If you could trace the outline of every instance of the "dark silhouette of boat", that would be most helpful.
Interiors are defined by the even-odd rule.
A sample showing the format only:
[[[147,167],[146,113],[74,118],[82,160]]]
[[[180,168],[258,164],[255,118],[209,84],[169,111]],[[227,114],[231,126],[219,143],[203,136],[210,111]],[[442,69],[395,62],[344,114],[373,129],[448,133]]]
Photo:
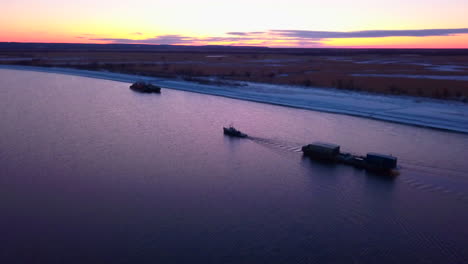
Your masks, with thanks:
[[[350,165],[358,168],[362,168],[371,171],[383,173],[389,173],[394,172],[397,168],[397,158],[393,156],[376,153],[369,153],[365,156],[361,156],[340,152],[340,146],[335,144],[320,142],[316,142],[302,147],[302,150],[305,155],[317,160],[322,160]]]
[[[236,129],[232,126],[227,127],[229,128],[223,127],[224,134],[229,136],[234,137],[244,138],[248,137],[248,135]]]
[[[139,81],[134,83],[130,86],[130,88],[131,90],[142,93],[159,93],[161,92],[161,88],[148,82]]]

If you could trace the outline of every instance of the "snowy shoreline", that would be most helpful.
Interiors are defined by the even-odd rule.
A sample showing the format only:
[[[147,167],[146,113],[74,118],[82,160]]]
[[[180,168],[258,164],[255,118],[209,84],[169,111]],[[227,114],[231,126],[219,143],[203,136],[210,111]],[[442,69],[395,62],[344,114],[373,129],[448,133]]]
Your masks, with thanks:
[[[315,88],[305,88],[292,86],[242,82],[243,86],[223,86],[209,85],[174,79],[151,77],[100,71],[92,71],[63,68],[53,68],[5,65],[0,65],[0,69],[11,70],[22,70],[71,75],[117,81],[131,83],[137,80],[144,80],[160,86],[166,88],[226,97],[238,99],[318,111],[350,115],[386,121],[464,133],[468,133],[468,104],[425,98],[402,96],[382,95],[333,89]]]

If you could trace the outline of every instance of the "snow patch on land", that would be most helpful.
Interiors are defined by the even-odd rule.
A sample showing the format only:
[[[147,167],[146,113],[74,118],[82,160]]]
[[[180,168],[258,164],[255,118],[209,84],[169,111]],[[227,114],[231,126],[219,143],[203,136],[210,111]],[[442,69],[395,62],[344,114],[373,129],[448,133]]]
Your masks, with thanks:
[[[445,80],[447,80],[468,81],[468,75],[452,75],[454,76],[448,75],[422,75],[402,74],[351,74],[351,76],[360,77],[379,77],[400,78],[409,78],[424,79]]]
[[[32,61],[32,58],[25,58],[19,57],[21,58],[8,57],[4,58],[6,57],[0,57],[0,61],[5,61],[9,62],[12,61],[10,62],[19,61]]]
[[[353,63],[360,64],[383,64],[381,65],[389,64],[393,64],[402,63],[402,61],[398,60],[368,60],[364,61],[357,61]]]
[[[445,101],[427,98],[420,98],[401,96],[378,95],[359,92],[345,91],[333,89],[312,88],[244,82],[245,86],[221,86],[201,84],[180,80],[149,77],[115,73],[79,70],[62,68],[50,68],[15,66],[0,66],[0,69],[29,70],[43,72],[66,74],[132,83],[137,80],[143,80],[148,81],[161,87],[246,100],[313,110],[351,115],[406,124],[435,128],[468,133],[468,105],[460,102]]]
[[[433,71],[451,72],[461,72],[468,68],[468,67],[464,66],[456,65],[439,65],[435,66],[426,68]]]

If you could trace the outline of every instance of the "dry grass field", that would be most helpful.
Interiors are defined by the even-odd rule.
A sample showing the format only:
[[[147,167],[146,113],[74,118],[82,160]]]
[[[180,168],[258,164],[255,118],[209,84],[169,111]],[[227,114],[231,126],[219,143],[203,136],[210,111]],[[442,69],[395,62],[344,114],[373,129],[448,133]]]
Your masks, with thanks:
[[[392,54],[355,54],[340,56],[329,56],[297,54],[222,52],[130,52],[108,51],[66,51],[60,52],[8,51],[0,52],[0,64],[29,65],[51,67],[66,67],[95,70],[104,70],[172,78],[181,77],[190,80],[200,80],[200,78],[211,77],[227,81],[244,81],[294,85],[313,87],[324,87],[364,91],[376,93],[418,96],[465,101],[468,97],[468,56],[441,56]]]

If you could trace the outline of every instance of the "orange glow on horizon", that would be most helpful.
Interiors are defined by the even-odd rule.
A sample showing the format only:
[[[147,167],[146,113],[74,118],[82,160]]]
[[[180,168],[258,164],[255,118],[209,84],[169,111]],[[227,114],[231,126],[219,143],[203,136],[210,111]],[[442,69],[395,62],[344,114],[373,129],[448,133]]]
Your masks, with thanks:
[[[343,47],[366,48],[370,48],[374,47],[379,48],[455,48],[468,48],[468,34],[462,34],[464,35],[450,36],[442,36],[420,37],[397,37],[375,38],[364,38],[336,39],[332,39],[324,41],[324,46],[331,47]]]
[[[39,1],[27,0],[2,2],[2,16],[0,16],[0,42],[88,43],[124,43],[190,45],[232,45],[311,48],[315,47],[382,48],[468,48],[468,20],[465,12],[468,8],[468,3],[462,3],[458,0],[447,0],[443,1],[427,0],[424,5],[414,1],[397,0],[377,2],[369,0],[346,1],[342,0],[315,1],[299,0],[279,1],[273,0],[247,0],[225,1],[201,0],[136,0],[131,3],[120,0],[87,0],[73,1],[43,0]],[[334,34],[330,37],[325,34],[315,38],[300,31],[339,33],[380,30],[381,31],[412,31],[427,29],[466,29],[461,33],[445,33],[423,34],[411,33],[390,36],[416,36],[414,37],[361,37],[355,34],[341,36]],[[296,35],[278,34],[280,30],[298,31]],[[234,32],[240,34],[228,34]]]
[[[319,40],[315,43],[301,43],[301,41],[295,40],[275,39],[270,37],[263,39],[248,39],[244,41],[232,41],[228,40],[210,41],[208,36],[205,41],[203,37],[196,38],[196,40],[190,43],[170,43],[174,45],[215,45],[238,46],[258,46],[281,47],[306,47],[310,48],[314,47],[333,48],[448,48],[459,49],[468,48],[468,34],[453,36],[415,37],[395,37],[373,38],[340,38]],[[49,43],[94,43],[99,44],[120,43],[117,41],[97,40],[101,38],[118,39],[134,39],[134,44],[151,44],[144,40],[149,37],[142,35],[137,36],[128,34],[109,34],[103,37],[96,34],[76,34],[69,33],[34,32],[35,34],[24,32],[9,32],[9,34],[0,34],[0,42],[26,42]]]
[[[223,35],[223,37],[195,36],[187,35],[183,37],[194,41],[175,43],[168,43],[175,45],[215,45],[238,46],[253,46],[313,48],[313,47],[334,48],[468,48],[468,34],[463,34],[451,36],[406,37],[353,38],[340,38],[322,39],[314,41],[289,38],[277,38],[273,35],[268,34],[264,34],[254,38],[247,38]],[[117,28],[107,31],[103,27],[94,29],[96,33],[80,33],[93,31],[82,29],[64,33],[60,31],[38,31],[34,32],[16,31],[0,32],[0,42],[32,42],[55,43],[95,43],[99,44],[116,43],[120,42],[117,40],[99,40],[102,39],[114,39],[133,40],[130,42],[123,41],[122,43],[146,44],[157,44],[147,40],[159,36],[165,36],[160,34],[156,35],[135,32],[133,33],[120,33]],[[106,34],[101,34],[101,32],[109,32]]]

